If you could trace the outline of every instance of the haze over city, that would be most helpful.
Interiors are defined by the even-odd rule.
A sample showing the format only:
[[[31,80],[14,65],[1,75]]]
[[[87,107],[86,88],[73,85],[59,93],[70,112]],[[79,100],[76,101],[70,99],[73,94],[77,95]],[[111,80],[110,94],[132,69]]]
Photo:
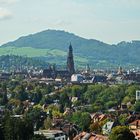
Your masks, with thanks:
[[[40,0],[0,0],[0,34],[1,32],[0,44],[16,39],[21,36],[26,35],[48,29],[56,29],[63,30],[74,33],[80,36],[87,38],[92,38],[97,39],[103,41],[107,43],[117,43],[123,40],[128,41],[134,40],[138,40],[140,36],[140,1],[138,0]]]

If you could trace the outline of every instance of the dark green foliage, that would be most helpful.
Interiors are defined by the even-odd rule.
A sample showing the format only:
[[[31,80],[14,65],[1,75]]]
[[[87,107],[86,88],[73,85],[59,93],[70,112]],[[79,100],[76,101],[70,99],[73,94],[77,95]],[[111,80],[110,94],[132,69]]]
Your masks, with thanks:
[[[2,126],[0,126],[0,140],[6,140],[4,138],[4,134]]]
[[[45,118],[46,118],[46,112],[44,112],[40,109],[36,108],[30,108],[28,112],[26,114],[26,119],[27,117],[30,121],[31,119],[34,126],[34,129],[37,130],[39,130],[39,128],[43,127]]]
[[[133,133],[131,132],[130,131],[128,127],[122,126],[118,126],[114,128],[113,129],[109,137],[109,140],[135,140],[135,137]]]
[[[61,93],[60,96],[60,102],[59,100],[60,106],[60,111],[63,112],[64,112],[64,108],[69,107],[71,106],[71,102],[67,93]]]
[[[52,121],[50,117],[47,117],[44,121],[44,125],[45,129],[50,129],[52,126]]]
[[[127,122],[127,116],[129,115],[125,114],[121,114],[121,116],[120,114],[118,118],[121,125],[125,125]]]
[[[83,85],[76,85],[69,87],[65,87],[62,91],[60,95],[60,107],[64,112],[65,107],[71,107],[71,105],[76,107],[81,106],[81,109],[84,111],[92,112],[101,111],[106,111],[111,108],[118,108],[123,103],[128,104],[126,103],[130,102],[133,104],[128,108],[131,109],[132,109],[132,107],[135,102],[135,93],[140,87],[139,85],[119,85],[109,86],[97,84],[93,85],[88,85],[85,89]],[[70,99],[73,97],[78,97],[78,99],[76,102],[72,103]],[[90,106],[85,106],[85,105],[89,105]]]
[[[4,137],[5,140],[30,140],[32,138],[33,134],[33,126],[31,120],[16,118],[15,118],[12,116],[8,114],[7,114],[3,120],[2,125]]]
[[[22,85],[18,86],[15,88],[15,97],[21,101],[24,101],[28,99],[28,95],[26,91],[25,92],[25,87]]]
[[[32,139],[33,140],[46,140],[45,136],[41,135],[34,135]]]
[[[76,111],[78,112],[74,112],[71,118],[71,121],[80,127],[81,130],[88,130],[91,122],[91,118],[89,113],[85,112],[84,112]]]
[[[0,96],[1,96],[0,104],[2,105],[6,105],[8,103],[7,92],[7,87],[5,82],[1,84],[1,90],[2,92]]]
[[[6,55],[4,56],[0,56],[0,63],[1,61],[0,66],[0,70],[3,69],[1,70],[6,70],[10,71],[8,70],[14,71],[15,69],[19,69],[18,70],[22,68],[23,69],[29,67],[27,68],[34,67],[44,67],[48,66],[48,62],[47,64],[45,61],[38,59],[40,58],[35,59],[37,58],[30,58],[23,56],[10,55]]]
[[[135,106],[134,104],[134,109],[136,112],[140,112],[140,101],[136,101]]]
[[[27,118],[28,117],[24,118],[18,118],[12,117],[14,116],[8,113],[6,113],[4,118],[2,120],[2,125],[0,127],[0,140],[45,140],[45,137],[41,135],[34,135],[33,125],[33,121]]]

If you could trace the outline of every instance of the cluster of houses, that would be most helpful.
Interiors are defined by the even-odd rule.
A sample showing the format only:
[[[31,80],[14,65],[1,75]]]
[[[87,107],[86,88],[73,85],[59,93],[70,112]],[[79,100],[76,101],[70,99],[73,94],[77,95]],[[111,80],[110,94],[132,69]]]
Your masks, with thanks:
[[[107,119],[108,120],[102,127],[102,135],[101,133],[99,134],[95,132],[82,132],[77,135],[72,139],[75,140],[108,140],[108,137],[114,127],[119,126],[120,124],[117,120],[116,118],[115,120],[113,115],[109,115],[100,113],[94,113],[96,114],[92,114],[92,120],[94,123],[98,122],[99,124],[102,120],[103,121]],[[134,135],[136,140],[140,140],[140,116],[138,115],[132,114],[128,114],[127,119],[127,123],[128,123],[127,125],[129,128],[131,132],[133,132]]]
[[[9,79],[13,79],[17,77],[22,77],[22,78],[31,82],[34,81],[38,81],[39,83],[54,84],[56,89],[58,88],[62,88],[65,84],[96,84],[94,83],[112,84],[122,83],[123,84],[140,83],[140,71],[138,70],[134,70],[124,71],[121,67],[116,71],[94,70],[92,71],[88,65],[87,66],[85,70],[77,71],[75,71],[74,66],[73,55],[72,51],[72,47],[70,44],[69,51],[67,61],[67,69],[61,70],[57,70],[55,66],[51,66],[43,70],[42,69],[24,70],[13,72],[1,72],[0,75],[0,81],[8,80]],[[127,111],[127,106],[122,104],[121,109],[117,112],[117,110],[113,109],[108,110],[109,113],[107,114],[100,112],[101,113],[96,113],[90,114],[91,118],[91,123],[99,123],[105,121],[105,122],[101,127],[101,132],[99,133],[98,134],[96,130],[92,132],[81,132],[76,125],[69,122],[63,118],[53,118],[52,122],[52,126],[50,130],[35,130],[34,133],[35,134],[43,135],[47,138],[45,139],[64,140],[107,140],[109,135],[114,127],[120,125],[118,119],[114,114],[114,112],[116,112],[120,114],[127,114],[127,120],[124,125],[127,125],[134,134],[135,134],[135,139],[140,140],[140,115],[138,114]],[[25,110],[28,110],[29,108],[34,106],[34,104],[29,102],[30,101],[26,101],[23,103]],[[67,107],[63,115],[73,113],[73,110]],[[136,91],[136,100],[140,100],[140,91]],[[3,111],[3,107],[1,105],[0,110],[0,115],[1,115]],[[71,99],[74,103],[77,99],[77,97],[74,97]],[[16,115],[11,117],[18,117],[22,118],[24,116],[20,115]],[[54,93],[49,93],[50,96],[56,94]],[[45,118],[47,114],[42,114]],[[75,109],[76,111],[76,108],[72,108]]]
[[[31,81],[40,81],[41,83],[43,82],[47,84],[55,83],[64,84],[62,83],[68,84],[66,83],[79,84],[92,84],[96,83],[113,84],[127,84],[136,83],[140,83],[140,72],[139,70],[135,71],[136,70],[123,71],[121,67],[120,67],[118,71],[114,71],[116,70],[109,72],[104,70],[100,71],[93,70],[93,71],[88,70],[78,71],[73,74],[71,74],[66,70],[57,70],[51,67],[48,68],[43,70],[33,70],[25,71],[9,72],[11,73],[5,72],[1,72],[0,75],[0,80],[7,80],[12,77],[13,78],[18,76]]]
[[[137,71],[133,69],[134,70],[130,70],[126,71],[121,68],[123,67],[119,67],[118,71],[114,70],[113,71],[99,70],[90,71],[90,69],[83,71],[81,71],[81,72],[77,74],[73,74],[71,77],[71,82],[74,83],[88,83],[90,84],[95,83],[99,83],[116,84],[127,84],[136,83],[140,83],[140,72],[138,69]]]
[[[90,115],[91,117],[91,123],[96,124],[101,124],[101,122],[106,122],[101,126],[99,126],[101,130],[100,132],[94,130],[91,132],[79,131],[78,127],[74,124],[70,123],[63,118],[53,118],[53,125],[51,129],[49,130],[42,130],[36,131],[33,133],[44,135],[47,139],[52,138],[53,138],[56,140],[108,140],[108,136],[109,136],[113,128],[117,126],[122,125],[118,120],[118,119],[114,113],[112,112],[108,114],[106,114],[101,112],[91,113]],[[126,112],[126,110],[120,112],[118,112],[122,114],[126,114],[126,122],[124,122],[124,125],[128,126],[131,131],[135,135],[135,139],[138,140],[140,140],[140,115],[134,112]],[[71,110],[69,109],[67,109],[64,113],[64,114],[69,112],[70,114]]]
[[[101,132],[96,131],[96,129],[91,132],[80,131],[77,125],[74,124],[69,122],[63,118],[59,117],[53,118],[52,121],[52,125],[51,129],[47,130],[36,130],[35,129],[34,134],[43,135],[46,137],[46,140],[54,139],[55,140],[108,140],[108,136],[109,136],[113,128],[117,126],[122,125],[118,120],[118,119],[114,113],[114,112],[107,113],[97,112],[96,113],[92,113],[90,114],[91,118],[91,123],[94,124],[101,124],[101,122],[106,122],[101,126],[99,126],[101,130]],[[140,140],[140,115],[139,113],[131,112],[125,110],[121,110],[121,111],[117,113],[121,113],[118,116],[122,114],[126,114],[126,122],[124,122],[124,125],[128,126],[131,131],[135,135],[135,139],[138,140]],[[64,113],[64,115],[67,114],[71,114],[72,112],[72,110],[68,108],[67,108]],[[12,117],[21,118],[22,120],[23,116],[24,115],[13,115]],[[47,114],[43,114],[41,115],[45,115]],[[2,108],[0,109],[1,111],[2,109]]]

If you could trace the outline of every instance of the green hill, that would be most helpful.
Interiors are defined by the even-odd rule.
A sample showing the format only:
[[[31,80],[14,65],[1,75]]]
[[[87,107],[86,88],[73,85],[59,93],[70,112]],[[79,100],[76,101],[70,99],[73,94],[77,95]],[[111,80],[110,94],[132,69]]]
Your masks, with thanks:
[[[21,56],[9,55],[2,55],[4,56],[0,56],[0,72],[4,70],[7,71],[21,70],[19,69],[25,70],[35,68],[35,69],[38,68],[44,68],[48,67],[49,64],[44,61],[40,59],[30,58]]]
[[[94,67],[108,67],[121,65],[124,66],[140,66],[140,41],[124,42],[124,41],[114,45],[107,44],[97,40],[93,39],[86,39],[64,31],[52,30],[47,30],[42,32],[41,32],[22,37],[12,42],[7,42],[9,43],[3,44],[0,48],[0,55],[6,54],[10,54],[26,56],[31,57],[38,57],[42,58],[47,61],[53,63],[60,63],[65,64],[66,62],[66,57],[68,49],[68,47],[71,41],[74,51],[74,53],[76,64],[83,65],[87,63],[91,64]]]

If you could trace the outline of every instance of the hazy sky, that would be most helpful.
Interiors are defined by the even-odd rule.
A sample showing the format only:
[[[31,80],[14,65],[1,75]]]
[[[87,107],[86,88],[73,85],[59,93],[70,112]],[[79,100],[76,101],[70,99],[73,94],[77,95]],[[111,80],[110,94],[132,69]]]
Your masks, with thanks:
[[[69,32],[72,32],[78,35],[86,38],[90,38],[97,39],[103,41],[107,43],[117,43],[120,41],[125,40],[127,41],[139,39],[140,41],[140,0],[0,0],[0,44],[12,40],[16,39],[21,36],[26,35],[48,29],[56,29],[65,30]]]

